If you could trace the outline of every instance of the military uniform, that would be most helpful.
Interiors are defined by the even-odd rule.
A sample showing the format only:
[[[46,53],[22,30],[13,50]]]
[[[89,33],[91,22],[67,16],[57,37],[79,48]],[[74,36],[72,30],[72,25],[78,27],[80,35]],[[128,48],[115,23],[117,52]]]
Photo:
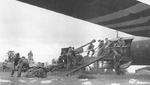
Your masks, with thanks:
[[[21,73],[23,70],[28,69],[29,66],[28,61],[28,60],[24,57],[20,59],[18,63],[18,75],[16,76],[21,77]]]
[[[71,65],[74,65],[72,64],[76,61],[74,61],[74,57],[75,57],[73,53],[74,49],[71,47],[69,47],[67,55],[67,69],[68,71],[71,67]]]
[[[3,73],[4,71],[5,73],[7,66],[7,62],[5,60],[2,64]]]
[[[47,74],[48,70],[44,67],[34,67],[28,70],[26,75],[25,76],[29,78],[37,77],[40,78],[46,78],[47,76]]]
[[[15,56],[14,60],[13,61],[13,66],[11,74],[11,76],[13,76],[15,71],[17,70],[17,66],[20,59],[20,54],[18,52]]]
[[[98,47],[98,51],[97,56],[99,56],[103,53],[104,49],[103,50],[104,46],[104,42],[102,41],[100,41]]]
[[[87,55],[88,57],[91,50],[92,54],[91,56],[93,56],[95,52],[94,47],[94,46],[91,42],[90,45],[88,47],[88,51]]]
[[[125,41],[124,40],[120,38],[116,43],[114,46],[114,47],[118,47],[114,50],[113,49],[114,55],[114,60],[113,58],[114,62],[114,68],[116,73],[119,74],[121,73],[120,68],[120,62],[122,58],[124,51],[123,45],[124,47],[125,45]]]
[[[115,46],[115,47],[119,47],[118,48],[117,52],[121,54],[119,55],[123,55],[124,51],[123,45],[124,47],[125,45],[125,41],[124,40],[120,38],[117,42]]]
[[[104,45],[104,55],[109,54],[110,54],[110,48],[109,48],[112,42],[109,40],[107,40]]]

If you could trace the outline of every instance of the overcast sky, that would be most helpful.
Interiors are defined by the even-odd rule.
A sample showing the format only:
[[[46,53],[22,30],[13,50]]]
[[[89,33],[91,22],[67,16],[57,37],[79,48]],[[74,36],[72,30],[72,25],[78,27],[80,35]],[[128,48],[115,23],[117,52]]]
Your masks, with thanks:
[[[9,50],[13,50],[16,52],[20,52],[22,56],[27,56],[27,54],[31,49],[33,52],[35,61],[49,61],[53,58],[57,58],[60,54],[60,49],[64,47],[73,46],[78,47],[92,40],[93,39],[104,39],[105,37],[112,38],[116,37],[116,31],[94,24],[81,20],[77,19],[54,12],[34,6],[17,1],[13,0],[0,0],[0,58],[1,56],[0,61],[4,60],[6,57],[6,52]],[[120,33],[119,32],[120,36],[125,36],[128,34]]]

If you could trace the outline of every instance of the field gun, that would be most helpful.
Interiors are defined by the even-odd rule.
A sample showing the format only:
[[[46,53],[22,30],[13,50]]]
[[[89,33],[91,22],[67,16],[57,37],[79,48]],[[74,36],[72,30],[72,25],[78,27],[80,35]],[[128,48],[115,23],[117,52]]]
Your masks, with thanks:
[[[95,43],[96,41],[94,38],[93,40],[79,47],[74,50],[76,54],[84,53],[82,52],[84,51],[83,48],[84,47],[90,44],[91,43]]]

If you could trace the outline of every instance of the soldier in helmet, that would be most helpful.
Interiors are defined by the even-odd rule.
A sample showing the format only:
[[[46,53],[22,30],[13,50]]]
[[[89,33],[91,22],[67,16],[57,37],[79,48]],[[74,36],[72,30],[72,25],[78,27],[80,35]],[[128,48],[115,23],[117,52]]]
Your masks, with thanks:
[[[121,38],[120,37],[117,41],[117,42],[114,47],[119,47],[118,52],[122,55],[124,51],[124,48],[123,48],[125,45],[125,41]]]
[[[69,70],[74,63],[75,63],[74,58],[75,58],[74,49],[73,47],[69,47],[68,49],[67,58],[67,69]]]
[[[109,38],[105,38],[104,50],[105,54],[109,54],[110,52],[110,48],[109,48],[112,42],[109,40],[107,39]]]
[[[7,60],[5,60],[2,64],[2,68],[3,72],[5,72],[7,67]]]
[[[33,54],[31,50],[28,54],[28,59],[30,64],[32,64],[34,60],[33,59]]]
[[[99,42],[98,48],[98,52],[97,56],[99,56],[103,53],[104,49],[103,50],[104,46],[104,41],[102,40],[97,41]]]
[[[20,59],[20,55],[21,54],[17,53],[16,52],[15,57],[13,61],[13,68],[11,72],[11,77],[13,77],[14,73],[17,69],[17,66]]]
[[[24,70],[29,68],[28,59],[27,59],[23,56],[19,61],[17,66],[18,68],[18,75],[16,76],[21,77],[21,72]]]
[[[95,52],[93,43],[91,42],[89,46],[88,45],[88,50],[87,55],[88,57],[91,51],[92,53],[91,57],[92,56],[93,56]]]
[[[116,44],[117,47],[120,47],[125,46],[125,41],[121,38],[119,38]]]

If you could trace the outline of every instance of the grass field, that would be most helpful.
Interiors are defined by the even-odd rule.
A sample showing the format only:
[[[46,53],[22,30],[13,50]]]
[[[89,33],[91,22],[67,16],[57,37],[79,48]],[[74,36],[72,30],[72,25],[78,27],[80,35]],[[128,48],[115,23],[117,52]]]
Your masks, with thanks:
[[[80,72],[75,74],[68,77],[64,76],[63,73],[57,73],[57,75],[53,75],[56,73],[48,73],[48,77],[46,78],[29,78],[23,77],[24,73],[23,73],[22,77],[18,78],[15,74],[14,77],[10,77],[10,71],[4,72],[0,71],[0,85],[150,85],[150,74],[143,74],[145,73],[139,74],[134,74],[128,73],[124,75],[117,75],[114,73],[99,73],[101,72],[93,73],[80,73]],[[84,77],[79,79],[79,76],[83,75],[84,75]],[[129,68],[132,69],[134,68]]]
[[[10,77],[10,72],[0,72],[0,85],[150,85],[150,75],[144,75],[128,74],[124,75],[108,74],[87,74],[85,75],[92,76],[92,78],[88,79],[89,78],[80,79],[78,78],[80,74],[73,75],[68,77],[64,76],[61,76],[51,75],[51,73],[48,73],[48,77],[46,78],[28,78],[22,77],[18,78],[14,76],[15,77]]]

